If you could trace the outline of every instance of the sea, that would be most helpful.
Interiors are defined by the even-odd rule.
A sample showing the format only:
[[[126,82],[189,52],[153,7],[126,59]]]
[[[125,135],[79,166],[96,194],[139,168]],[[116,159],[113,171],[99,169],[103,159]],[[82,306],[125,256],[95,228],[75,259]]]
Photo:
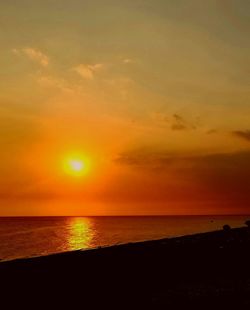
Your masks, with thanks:
[[[0,218],[0,260],[11,260],[19,258],[24,258],[76,250],[84,250],[98,247],[107,246],[139,241],[160,239],[211,231],[221,229],[223,225],[228,224],[232,227],[241,227],[250,216],[143,216],[103,217],[99,217],[4,217]]]

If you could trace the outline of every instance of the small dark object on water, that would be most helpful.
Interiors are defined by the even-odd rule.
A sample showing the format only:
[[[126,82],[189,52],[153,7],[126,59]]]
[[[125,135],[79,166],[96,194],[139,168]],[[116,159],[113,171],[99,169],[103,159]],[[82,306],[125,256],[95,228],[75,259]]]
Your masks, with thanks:
[[[230,226],[226,224],[226,225],[223,226],[223,230],[226,231],[230,231],[231,229],[231,227]]]
[[[250,220],[247,220],[245,223],[245,225],[249,226],[247,227],[250,228]]]

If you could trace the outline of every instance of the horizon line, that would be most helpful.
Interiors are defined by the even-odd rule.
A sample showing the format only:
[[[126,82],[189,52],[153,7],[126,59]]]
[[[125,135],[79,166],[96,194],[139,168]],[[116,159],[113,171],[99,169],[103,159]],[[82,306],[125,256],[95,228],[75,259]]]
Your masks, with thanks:
[[[48,217],[184,217],[191,217],[196,216],[194,217],[203,216],[205,217],[210,216],[250,216],[250,214],[136,214],[134,215],[0,215],[0,219],[3,218],[21,218]]]

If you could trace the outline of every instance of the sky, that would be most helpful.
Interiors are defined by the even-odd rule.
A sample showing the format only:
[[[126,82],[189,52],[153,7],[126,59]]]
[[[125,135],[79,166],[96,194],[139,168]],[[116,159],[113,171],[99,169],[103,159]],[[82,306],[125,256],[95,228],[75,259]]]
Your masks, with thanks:
[[[0,8],[0,215],[118,215],[183,214],[241,214],[250,213],[250,76],[249,72],[250,64],[250,2],[246,0],[142,0],[60,0],[1,0]],[[70,160],[80,160],[87,168],[84,173],[77,175],[65,168],[65,161]]]

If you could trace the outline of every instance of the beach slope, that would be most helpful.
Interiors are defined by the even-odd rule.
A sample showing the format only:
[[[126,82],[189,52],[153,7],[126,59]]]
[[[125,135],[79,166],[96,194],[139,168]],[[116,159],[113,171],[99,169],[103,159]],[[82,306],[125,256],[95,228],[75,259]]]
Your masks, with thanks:
[[[250,228],[243,227],[169,239],[165,239],[113,246],[84,251],[76,251],[40,257],[15,260],[0,263],[1,295],[1,300],[8,303],[11,309],[11,305],[17,302],[21,307],[36,309],[41,306],[45,309],[58,309],[67,306],[71,309],[94,309],[98,308],[117,309],[181,309],[189,307],[199,309],[238,309],[242,306],[250,310]]]

